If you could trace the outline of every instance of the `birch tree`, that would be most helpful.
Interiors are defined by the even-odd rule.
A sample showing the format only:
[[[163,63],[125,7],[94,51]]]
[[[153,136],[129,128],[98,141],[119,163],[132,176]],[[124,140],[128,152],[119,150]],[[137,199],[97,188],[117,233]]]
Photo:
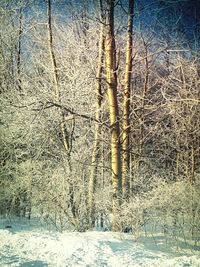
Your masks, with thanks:
[[[132,65],[132,45],[133,23],[134,0],[129,0],[128,22],[127,31],[127,40],[125,70],[124,88],[123,103],[123,124],[122,145],[122,152],[123,150],[122,157],[122,190],[124,195],[129,192],[129,188],[128,173],[130,169],[130,93],[131,87]]]
[[[118,231],[118,207],[119,203],[118,201],[119,193],[121,189],[121,154],[120,137],[119,116],[119,112],[117,96],[117,76],[116,72],[117,68],[116,63],[116,52],[114,30],[114,12],[115,0],[106,0],[106,38],[105,42],[106,62],[106,69],[107,73],[106,77],[107,87],[107,92],[109,103],[110,127],[110,131],[111,137],[110,141],[111,149],[111,159],[112,181],[113,196],[112,211],[113,218],[112,223],[112,227],[113,231]]]
[[[103,21],[104,21],[103,13],[102,0],[99,0],[99,20],[103,23],[100,23],[99,44],[98,59],[98,63],[96,75],[96,111],[95,120],[96,118],[95,126],[95,130],[94,141],[92,157],[91,167],[89,181],[88,197],[89,199],[89,217],[91,220],[90,224],[94,225],[94,194],[96,181],[97,171],[97,167],[99,155],[100,143],[99,139],[100,131],[100,123],[99,123],[101,119],[101,107],[103,98],[102,91],[102,80],[103,70],[104,52],[105,38]]]

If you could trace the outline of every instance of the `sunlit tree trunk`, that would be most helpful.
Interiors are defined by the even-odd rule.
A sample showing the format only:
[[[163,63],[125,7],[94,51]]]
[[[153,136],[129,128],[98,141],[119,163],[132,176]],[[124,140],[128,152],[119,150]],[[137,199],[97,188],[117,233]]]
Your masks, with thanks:
[[[107,87],[107,92],[109,103],[110,122],[111,140],[111,159],[112,181],[113,196],[112,213],[113,217],[112,224],[112,230],[117,232],[118,228],[118,204],[119,206],[118,197],[119,193],[121,190],[121,164],[120,137],[119,118],[119,114],[117,98],[117,86],[116,63],[116,53],[114,31],[114,8],[115,0],[107,0],[106,13],[106,40],[105,45],[107,78],[106,77]]]
[[[129,0],[128,26],[127,29],[127,39],[126,56],[125,77],[124,85],[123,106],[123,124],[122,145],[122,152],[123,150],[122,157],[122,187],[123,195],[125,196],[129,191],[130,186],[129,183],[128,175],[130,168],[130,89],[131,85],[132,65],[132,42],[133,20],[134,2],[133,0]]]
[[[105,39],[104,30],[104,26],[101,22],[100,27],[99,47],[98,58],[98,63],[96,77],[96,119],[95,130],[94,141],[91,166],[89,181],[89,188],[88,192],[89,202],[89,208],[90,226],[94,226],[94,194],[96,181],[97,171],[98,160],[100,147],[99,146],[100,125],[99,123],[101,119],[101,108],[103,96],[102,93],[102,77],[103,69],[104,49]],[[103,21],[102,1],[100,0],[99,1],[99,17],[101,21]]]

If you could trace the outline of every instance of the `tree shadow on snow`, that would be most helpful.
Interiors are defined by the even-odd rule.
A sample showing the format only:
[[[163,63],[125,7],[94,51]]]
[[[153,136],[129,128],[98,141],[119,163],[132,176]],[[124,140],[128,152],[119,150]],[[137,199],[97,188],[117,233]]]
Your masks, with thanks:
[[[16,255],[8,256],[4,255],[0,255],[0,266],[5,266],[1,264],[8,264],[17,263],[19,259],[20,258]]]
[[[120,242],[122,241],[117,242],[119,241],[105,241],[107,242],[103,241],[102,243],[103,245],[105,244],[109,246],[113,252],[127,251],[127,249],[129,249],[133,241],[125,240],[127,241]]]
[[[32,267],[30,266],[39,267],[44,267],[48,266],[48,264],[44,262],[39,260],[34,260],[36,261],[31,261],[23,263],[19,266],[24,267]]]
[[[138,243],[143,244],[146,250],[154,252],[155,251],[166,252],[173,255],[175,253],[181,256],[181,255],[185,255],[185,249],[189,250],[190,251],[200,251],[200,246],[198,245],[193,245],[188,243],[181,240],[176,240],[171,238],[167,238],[161,235],[162,236],[148,237],[143,237],[139,238]]]
[[[137,248],[137,242],[136,242],[132,240],[122,240],[118,242],[116,241],[110,241],[102,242],[102,245],[105,246],[105,245],[109,246],[113,253],[116,254],[124,255],[127,254],[131,257],[135,258],[136,259],[152,259],[150,260],[158,259],[159,257],[159,256],[151,254],[150,250],[141,250],[141,247]]]

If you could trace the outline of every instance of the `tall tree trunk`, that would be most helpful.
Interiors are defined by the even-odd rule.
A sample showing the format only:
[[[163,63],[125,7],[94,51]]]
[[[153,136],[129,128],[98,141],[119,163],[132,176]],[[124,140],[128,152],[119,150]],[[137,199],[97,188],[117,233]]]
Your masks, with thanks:
[[[104,48],[105,41],[104,30],[104,26],[101,22],[100,27],[99,47],[98,58],[98,63],[96,77],[96,121],[95,128],[94,143],[92,157],[92,163],[90,171],[89,183],[88,196],[89,202],[88,200],[89,210],[90,226],[94,226],[94,194],[96,181],[97,169],[99,153],[99,144],[100,126],[99,122],[101,119],[101,106],[103,98],[102,91],[102,76],[103,70]],[[102,0],[99,0],[99,17],[102,22],[103,20]]]
[[[53,48],[53,41],[52,24],[51,19],[52,21],[51,10],[51,0],[48,0],[47,4],[48,22],[47,24],[48,26],[49,47],[49,51],[51,59],[53,74],[54,83],[55,91],[55,99],[60,105],[61,101],[59,86],[59,81],[58,76],[57,65],[55,56]],[[62,120],[60,125],[63,142],[64,147],[67,153],[69,154],[70,152],[70,148],[69,137],[66,129],[65,120],[65,115],[63,111],[61,109],[61,118]]]
[[[145,73],[143,89],[142,94],[141,104],[141,108],[140,123],[141,123],[139,131],[139,148],[138,167],[138,172],[142,164],[142,157],[144,145],[144,131],[145,117],[145,113],[146,97],[149,85],[149,71],[148,52],[148,45],[145,41],[143,37],[142,37],[145,53],[144,55],[145,59]],[[138,181],[138,185],[140,189],[141,187],[142,189],[144,181],[142,176],[139,181],[139,178]]]
[[[132,66],[132,42],[133,22],[134,2],[133,0],[129,0],[128,26],[127,29],[127,38],[126,57],[125,76],[124,85],[123,106],[123,124],[122,145],[122,152],[123,150],[122,157],[122,187],[123,195],[129,194],[130,183],[128,178],[128,174],[130,170],[130,90],[131,86]]]
[[[105,44],[106,58],[106,68],[107,72],[106,76],[107,88],[107,92],[109,103],[110,122],[111,138],[111,158],[112,180],[113,200],[112,209],[112,213],[113,217],[112,224],[112,230],[115,231],[119,230],[118,223],[118,212],[119,204],[118,197],[121,190],[121,160],[120,135],[119,118],[119,114],[117,96],[117,86],[116,63],[116,53],[114,31],[114,8],[115,0],[106,0],[106,40]]]
[[[21,83],[21,76],[20,78],[21,74],[21,39],[23,30],[22,26],[23,14],[22,5],[22,1],[20,0],[19,3],[20,7],[19,8],[19,23],[18,38],[18,42],[16,50],[17,50],[17,56],[16,61],[17,69],[17,73],[18,87],[20,91],[22,90]]]
[[[51,17],[51,0],[47,0],[47,8],[48,24],[47,22],[48,27],[49,47],[49,51],[52,64],[53,75],[55,91],[54,93],[55,95],[55,99],[62,107],[59,85],[59,79],[58,75],[56,58],[54,53],[53,46],[53,37]],[[71,166],[70,155],[72,147],[72,140],[70,143],[69,133],[68,135],[65,119],[65,114],[64,110],[60,109],[60,113],[61,119],[60,128],[62,136],[63,145],[67,155],[68,162],[69,172],[71,172]],[[73,185],[69,184],[70,203],[71,209],[73,216],[74,221],[76,216],[76,211],[74,201],[74,192]]]

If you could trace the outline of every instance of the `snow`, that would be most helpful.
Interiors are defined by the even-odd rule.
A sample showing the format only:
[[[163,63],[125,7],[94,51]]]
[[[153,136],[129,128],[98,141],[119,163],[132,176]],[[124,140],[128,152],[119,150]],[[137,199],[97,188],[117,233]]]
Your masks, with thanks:
[[[157,236],[155,242],[155,237],[144,237],[134,242],[133,235],[108,232],[91,231],[83,233],[73,232],[69,232],[59,233],[52,230],[46,230],[42,228],[24,225],[14,223],[10,229],[5,229],[5,223],[0,226],[0,266],[19,266],[26,267],[33,266],[38,267],[47,266],[62,267],[67,266],[77,267],[75,266],[96,267],[132,267],[141,266],[175,267],[200,266],[200,252],[197,250],[192,250],[188,247],[177,250],[173,250],[171,245],[167,244],[162,236]]]

